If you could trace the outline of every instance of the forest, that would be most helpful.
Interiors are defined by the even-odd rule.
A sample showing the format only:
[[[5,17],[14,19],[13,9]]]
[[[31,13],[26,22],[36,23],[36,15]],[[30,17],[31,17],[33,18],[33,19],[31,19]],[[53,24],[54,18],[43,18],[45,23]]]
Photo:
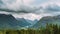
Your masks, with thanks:
[[[46,24],[46,27],[45,28],[41,27],[38,29],[31,29],[31,28],[18,30],[0,30],[0,34],[60,34],[60,26],[59,26],[56,24]]]

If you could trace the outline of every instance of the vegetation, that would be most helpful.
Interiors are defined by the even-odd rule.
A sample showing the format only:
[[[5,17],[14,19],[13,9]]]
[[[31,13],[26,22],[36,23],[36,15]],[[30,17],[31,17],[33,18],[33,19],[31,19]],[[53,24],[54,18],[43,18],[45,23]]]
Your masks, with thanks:
[[[52,24],[46,24],[46,28],[42,28],[42,27],[39,29],[29,29],[29,28],[25,30],[26,29],[16,30],[0,30],[0,34],[60,34],[60,25],[59,27],[56,23],[56,25]]]

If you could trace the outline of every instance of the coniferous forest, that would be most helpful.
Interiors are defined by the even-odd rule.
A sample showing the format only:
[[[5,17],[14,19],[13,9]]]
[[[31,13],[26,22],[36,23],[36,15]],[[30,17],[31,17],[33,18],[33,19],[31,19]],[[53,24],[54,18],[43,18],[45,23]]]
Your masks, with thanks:
[[[46,24],[46,27],[45,28],[41,27],[38,29],[31,29],[31,28],[18,30],[0,30],[0,34],[60,34],[60,25],[59,27],[56,23],[55,25],[53,24]]]

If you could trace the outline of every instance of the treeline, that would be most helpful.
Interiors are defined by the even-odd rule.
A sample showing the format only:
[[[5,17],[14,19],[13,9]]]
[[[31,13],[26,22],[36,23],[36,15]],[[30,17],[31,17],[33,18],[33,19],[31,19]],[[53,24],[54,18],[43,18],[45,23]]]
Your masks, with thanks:
[[[28,29],[30,28],[26,29],[16,30],[2,30],[4,31],[0,30],[0,34],[60,34],[60,25],[59,27],[56,23],[56,25],[52,24],[46,24],[46,27],[45,28],[41,27],[38,29]]]

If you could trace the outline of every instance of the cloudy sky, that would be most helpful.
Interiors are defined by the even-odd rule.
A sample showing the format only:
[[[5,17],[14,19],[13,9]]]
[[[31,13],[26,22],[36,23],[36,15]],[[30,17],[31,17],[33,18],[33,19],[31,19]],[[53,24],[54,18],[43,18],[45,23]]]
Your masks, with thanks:
[[[23,18],[32,20],[37,19],[39,20],[41,17],[45,16],[58,15],[60,14],[60,0],[0,0],[0,13],[8,14],[12,14],[15,18]]]

